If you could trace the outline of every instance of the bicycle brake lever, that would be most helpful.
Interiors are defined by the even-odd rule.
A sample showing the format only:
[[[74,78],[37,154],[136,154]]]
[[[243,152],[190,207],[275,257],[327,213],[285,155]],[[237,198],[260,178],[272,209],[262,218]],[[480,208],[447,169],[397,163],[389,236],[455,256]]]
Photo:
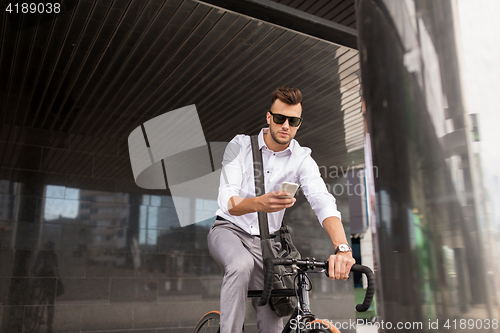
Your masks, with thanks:
[[[325,261],[325,265],[324,272],[328,278],[329,276],[329,265],[328,261],[329,260]]]

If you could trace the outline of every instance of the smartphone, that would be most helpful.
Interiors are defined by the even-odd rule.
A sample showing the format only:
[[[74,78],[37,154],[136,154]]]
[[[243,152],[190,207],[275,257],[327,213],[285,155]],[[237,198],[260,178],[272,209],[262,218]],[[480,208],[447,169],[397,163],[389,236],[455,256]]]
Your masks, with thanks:
[[[290,193],[290,195],[288,196],[282,196],[278,198],[293,198],[299,186],[298,184],[286,182],[282,182],[284,183],[281,186],[280,191],[285,191]]]

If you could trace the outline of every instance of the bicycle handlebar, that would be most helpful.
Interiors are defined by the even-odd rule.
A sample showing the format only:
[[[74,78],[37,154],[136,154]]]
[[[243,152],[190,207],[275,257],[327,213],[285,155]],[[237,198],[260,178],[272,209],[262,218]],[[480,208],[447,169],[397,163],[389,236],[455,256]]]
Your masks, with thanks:
[[[265,277],[264,280],[264,286],[259,303],[262,306],[267,304],[271,295],[274,270],[274,265],[292,265],[294,264],[304,270],[319,268],[324,268],[328,277],[328,261],[322,262],[311,259],[300,260],[284,259],[273,259],[267,258],[264,262]],[[374,275],[372,271],[369,267],[355,264],[351,268],[351,272],[359,272],[365,274],[368,280],[368,284],[363,303],[355,305],[358,312],[364,312],[368,310],[372,302],[375,290],[374,279]]]
[[[365,274],[367,278],[368,284],[363,303],[355,305],[358,312],[363,312],[367,311],[370,307],[372,302],[375,291],[374,276],[373,271],[369,267],[357,264],[354,264],[351,268],[351,272],[357,272]]]

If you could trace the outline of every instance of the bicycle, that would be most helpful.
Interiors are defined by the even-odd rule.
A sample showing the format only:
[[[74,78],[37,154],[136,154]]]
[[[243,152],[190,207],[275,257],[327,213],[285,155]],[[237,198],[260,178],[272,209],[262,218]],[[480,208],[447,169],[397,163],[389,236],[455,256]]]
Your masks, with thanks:
[[[272,259],[268,258],[264,262],[265,269],[264,290],[248,290],[248,297],[260,297],[259,304],[262,306],[266,305],[270,297],[277,297],[288,296],[297,298],[297,306],[284,327],[281,333],[290,333],[294,328],[296,333],[320,333],[325,332],[336,333],[340,332],[333,323],[327,320],[317,318],[311,311],[309,307],[309,297],[308,292],[313,289],[308,287],[310,280],[306,272],[308,271],[319,272],[324,272],[328,277],[328,261],[317,261],[313,258],[311,259],[307,258],[303,260],[287,259]],[[292,266],[293,271],[296,275],[295,280],[297,281],[295,289],[284,289],[272,290],[272,285],[274,270],[273,265],[287,265]],[[351,267],[351,272],[359,272],[366,275],[368,282],[368,286],[363,303],[356,305],[356,311],[363,312],[369,309],[374,295],[374,280],[373,273],[370,268],[356,264]],[[220,322],[220,313],[217,311],[210,311],[201,318],[195,328],[194,333],[216,333],[220,332],[219,326]],[[315,269],[323,269],[320,271]]]

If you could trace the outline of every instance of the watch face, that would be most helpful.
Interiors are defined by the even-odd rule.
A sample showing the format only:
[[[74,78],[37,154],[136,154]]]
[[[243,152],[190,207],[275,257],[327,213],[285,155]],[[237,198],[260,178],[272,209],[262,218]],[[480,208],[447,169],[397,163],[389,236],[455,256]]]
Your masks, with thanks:
[[[350,247],[346,244],[340,244],[338,248],[339,252],[346,252],[350,251]]]

